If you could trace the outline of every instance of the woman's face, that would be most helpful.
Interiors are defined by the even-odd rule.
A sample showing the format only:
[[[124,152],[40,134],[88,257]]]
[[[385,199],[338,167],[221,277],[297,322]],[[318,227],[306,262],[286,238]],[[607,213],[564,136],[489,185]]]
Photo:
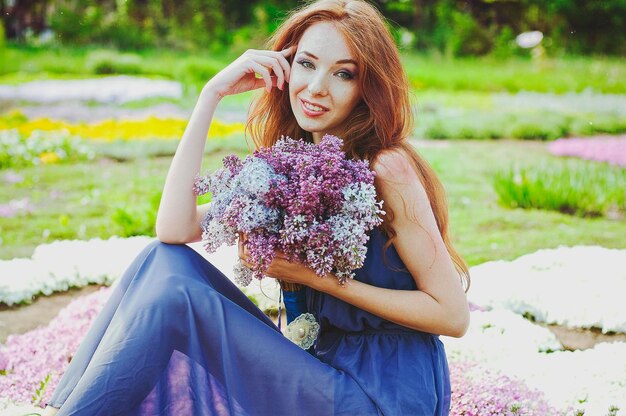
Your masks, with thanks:
[[[324,134],[333,134],[339,137],[346,119],[361,99],[361,95],[357,80],[359,75],[355,60],[342,36],[333,23],[327,22],[319,22],[308,28],[300,39],[291,69],[289,88],[291,108],[300,127],[306,131],[311,132],[316,143],[320,141]]]

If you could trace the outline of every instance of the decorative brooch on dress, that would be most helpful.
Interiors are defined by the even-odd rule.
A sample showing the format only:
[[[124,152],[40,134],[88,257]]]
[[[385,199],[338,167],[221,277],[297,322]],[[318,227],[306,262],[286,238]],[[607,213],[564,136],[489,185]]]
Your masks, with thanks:
[[[310,313],[305,313],[300,315],[287,325],[285,332],[286,337],[304,350],[308,350],[314,343],[319,334],[320,326],[316,321],[314,316]]]

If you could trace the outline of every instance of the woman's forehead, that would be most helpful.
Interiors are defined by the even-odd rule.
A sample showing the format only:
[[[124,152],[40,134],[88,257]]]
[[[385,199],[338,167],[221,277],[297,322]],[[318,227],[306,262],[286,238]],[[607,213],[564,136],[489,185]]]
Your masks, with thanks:
[[[328,60],[334,62],[347,59],[356,59],[350,50],[342,34],[332,22],[319,22],[307,28],[299,42],[297,52],[299,53],[305,51],[319,59],[324,61]]]

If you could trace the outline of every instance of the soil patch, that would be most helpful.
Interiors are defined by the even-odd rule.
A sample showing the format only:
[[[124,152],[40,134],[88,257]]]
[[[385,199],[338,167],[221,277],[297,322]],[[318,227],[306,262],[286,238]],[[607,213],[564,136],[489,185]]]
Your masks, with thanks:
[[[102,286],[98,285],[91,285],[81,288],[75,288],[65,292],[60,292],[47,296],[41,296],[37,298],[29,305],[8,307],[0,304],[0,344],[5,343],[8,335],[24,333],[40,326],[47,325],[59,312],[63,308],[76,298],[95,292]],[[552,331],[567,350],[581,350],[592,348],[596,343],[619,341],[626,342],[626,333],[613,333],[603,334],[600,329],[595,328],[587,329],[569,328],[556,325],[539,324]],[[282,321],[282,328],[286,327],[286,320],[283,312]],[[277,322],[276,316],[272,316],[273,322]]]
[[[626,342],[626,334],[622,333],[611,333],[603,334],[601,329],[595,328],[585,329],[573,328],[569,328],[556,325],[548,325],[542,324],[540,325],[547,328],[554,333],[565,349],[573,351],[574,350],[583,350],[591,348],[597,343],[606,342],[612,342],[619,341]]]
[[[76,298],[82,296],[95,292],[102,286],[96,285],[91,285],[80,288],[74,288],[64,292],[58,292],[48,296],[39,296],[30,305],[16,306],[8,306],[0,303],[0,344],[5,343],[8,336],[12,334],[22,334],[38,327],[47,325],[59,312],[63,308]]]

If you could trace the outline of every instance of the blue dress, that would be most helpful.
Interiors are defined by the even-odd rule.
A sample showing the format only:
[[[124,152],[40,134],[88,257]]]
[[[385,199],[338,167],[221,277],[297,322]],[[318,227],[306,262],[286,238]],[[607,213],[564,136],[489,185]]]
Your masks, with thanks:
[[[448,367],[443,344],[437,335],[415,331],[387,321],[323,293],[306,288],[306,305],[322,327],[312,355],[306,352],[283,336],[275,325],[222,273],[187,245],[172,245],[154,241],[140,253],[123,275],[74,356],[48,404],[60,409],[57,415],[194,415],[447,415],[450,407],[450,388]],[[383,257],[382,248],[387,238],[377,229],[372,231],[364,266],[357,271],[356,279],[376,286],[405,290],[416,290],[415,284],[392,245]]]

